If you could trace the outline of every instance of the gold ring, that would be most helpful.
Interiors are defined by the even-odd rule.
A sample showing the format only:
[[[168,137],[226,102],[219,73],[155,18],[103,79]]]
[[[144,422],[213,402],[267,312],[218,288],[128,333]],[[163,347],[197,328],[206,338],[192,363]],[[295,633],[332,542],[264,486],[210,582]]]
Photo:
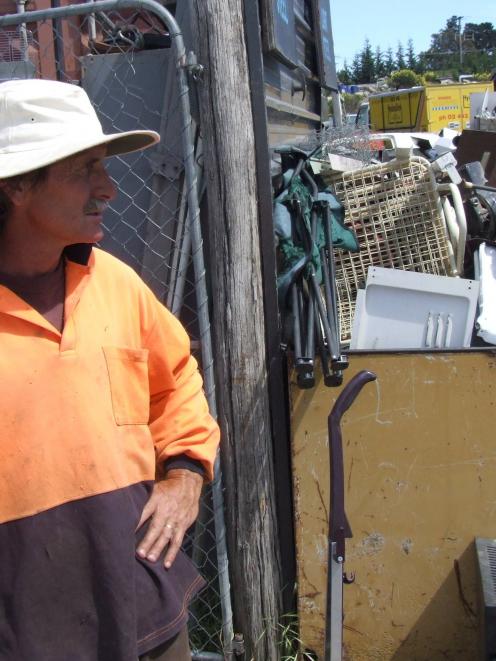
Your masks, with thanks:
[[[169,524],[171,523],[166,523],[164,527],[169,529],[172,530],[174,529],[173,525]]]

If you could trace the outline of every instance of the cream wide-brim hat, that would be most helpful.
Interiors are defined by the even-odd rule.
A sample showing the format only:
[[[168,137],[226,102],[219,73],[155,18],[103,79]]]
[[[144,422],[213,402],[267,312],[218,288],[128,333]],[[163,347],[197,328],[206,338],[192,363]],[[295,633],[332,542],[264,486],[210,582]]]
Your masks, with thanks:
[[[156,131],[138,130],[109,134],[104,134],[101,124],[85,91],[76,85],[48,80],[30,79],[26,80],[13,80],[0,83],[0,179],[26,173],[54,163],[82,151],[101,145],[107,145],[107,156],[123,154],[144,149],[156,143],[161,139]]]

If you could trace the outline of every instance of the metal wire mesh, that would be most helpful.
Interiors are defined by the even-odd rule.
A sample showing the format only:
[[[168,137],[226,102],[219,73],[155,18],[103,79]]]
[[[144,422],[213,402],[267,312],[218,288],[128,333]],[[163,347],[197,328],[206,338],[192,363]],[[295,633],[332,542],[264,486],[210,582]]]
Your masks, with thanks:
[[[345,223],[356,232],[360,247],[360,253],[336,252],[336,277],[341,325],[341,341],[346,344],[350,340],[357,290],[365,287],[368,266],[379,266],[447,276],[453,272],[452,250],[447,233],[439,193],[428,162],[419,156],[408,160],[370,166],[333,177],[333,186],[336,196],[345,207]]]
[[[341,127],[332,127],[326,128],[316,134],[316,139],[321,146],[321,154],[324,159],[330,154],[336,154],[342,156],[349,157],[362,162],[365,166],[371,162],[373,155],[373,149],[371,144],[369,130],[365,127],[356,127],[353,125],[345,125]]]
[[[110,159],[107,168],[119,191],[117,198],[111,203],[105,222],[106,235],[100,245],[127,263],[138,272],[156,294],[181,320],[190,334],[193,348],[198,350],[201,342],[192,258],[193,248],[188,220],[188,193],[184,168],[183,126],[176,76],[177,61],[170,47],[171,41],[161,20],[150,11],[127,9],[21,24],[17,27],[0,27],[0,79],[36,77],[55,79],[83,86],[93,102],[106,133],[134,129],[154,129],[161,134],[161,143],[148,150]],[[207,586],[191,605],[189,626],[192,650],[222,654],[222,609],[214,522],[219,513],[214,509],[211,487],[204,494],[199,520],[184,544],[185,551],[191,556],[207,582]],[[202,187],[202,160],[200,131],[193,125],[191,139],[196,158],[198,186]],[[197,358],[201,363],[201,354],[196,350]]]
[[[330,154],[353,159],[360,162],[364,165],[370,164],[374,154],[374,141],[371,141],[368,127],[358,127],[346,124],[340,127],[329,126],[317,131],[314,131],[304,138],[298,141],[298,147],[310,152],[316,150],[319,160],[325,163]]]

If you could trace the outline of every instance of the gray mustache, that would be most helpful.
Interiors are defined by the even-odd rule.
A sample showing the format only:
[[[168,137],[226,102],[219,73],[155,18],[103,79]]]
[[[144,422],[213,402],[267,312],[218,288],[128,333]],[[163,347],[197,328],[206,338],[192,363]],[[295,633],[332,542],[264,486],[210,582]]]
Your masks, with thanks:
[[[84,212],[88,214],[93,213],[103,213],[107,207],[107,203],[99,201],[96,200],[91,202],[88,206],[84,208]]]

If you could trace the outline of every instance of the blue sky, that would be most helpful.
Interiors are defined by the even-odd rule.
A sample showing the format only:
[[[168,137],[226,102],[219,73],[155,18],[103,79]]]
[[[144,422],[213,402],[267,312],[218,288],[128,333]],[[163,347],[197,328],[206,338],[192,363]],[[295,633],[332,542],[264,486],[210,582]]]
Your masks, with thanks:
[[[381,0],[330,0],[331,16],[337,70],[342,69],[345,58],[350,66],[355,53],[361,51],[367,36],[374,50],[379,45],[384,52],[390,46],[395,54],[399,40],[405,48],[410,37],[413,41],[415,53],[425,50],[429,47],[432,34],[444,28],[448,19],[454,15],[463,17],[462,25],[468,22],[476,23],[491,22],[496,28],[496,0],[451,0],[447,3],[443,0],[410,0],[410,2],[396,2]]]

